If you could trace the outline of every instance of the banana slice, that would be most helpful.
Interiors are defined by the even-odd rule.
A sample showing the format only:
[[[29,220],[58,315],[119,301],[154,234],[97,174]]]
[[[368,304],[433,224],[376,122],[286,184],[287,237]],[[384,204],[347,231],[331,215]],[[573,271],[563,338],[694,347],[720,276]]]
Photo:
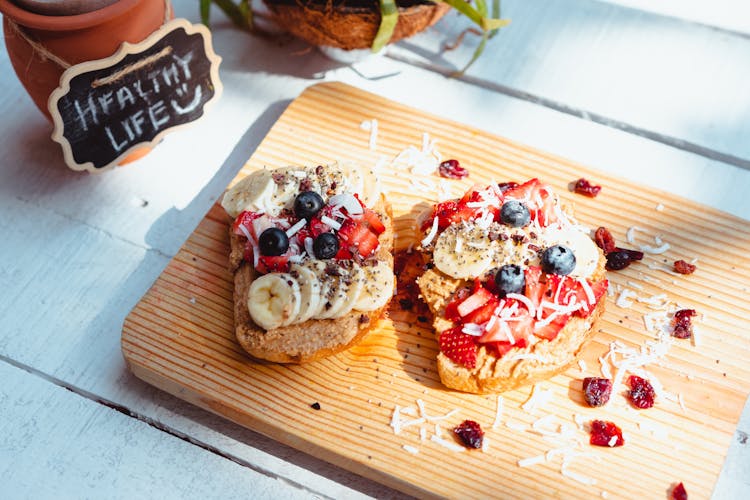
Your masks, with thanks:
[[[248,308],[250,315],[255,323],[267,330],[291,324],[299,315],[301,303],[301,293],[299,283],[289,273],[270,273],[255,279],[248,290]]]
[[[393,271],[387,262],[377,261],[374,265],[363,265],[364,279],[363,287],[355,304],[354,309],[360,311],[373,311],[381,308],[386,305],[393,295],[394,285],[394,276]]]
[[[350,268],[339,267],[339,273],[334,290],[331,294],[330,302],[331,306],[328,310],[322,313],[321,318],[337,318],[343,316],[352,310],[363,289],[365,280],[364,272],[360,266],[353,262]]]
[[[291,267],[290,274],[297,274],[297,280],[300,286],[301,300],[300,311],[294,323],[302,323],[313,317],[320,310],[322,297],[321,292],[321,285],[315,272],[309,268],[304,266],[295,264]]]
[[[379,180],[371,170],[356,164],[344,163],[339,165],[344,174],[347,184],[345,191],[352,193],[357,193],[362,201],[366,206],[371,207],[377,203],[381,192],[381,188]]]
[[[325,319],[336,318],[340,316],[340,312],[347,306],[348,293],[350,280],[349,271],[339,266],[336,273],[328,273],[328,278],[331,282],[331,286],[325,298],[325,303],[321,310],[316,317],[316,319]]]
[[[229,215],[234,218],[242,212],[246,210],[258,212],[265,210],[274,193],[276,186],[270,171],[264,169],[254,172],[240,181],[227,191],[221,202],[222,206]]]
[[[480,276],[492,266],[492,258],[491,243],[485,230],[475,224],[454,224],[446,229],[438,236],[433,254],[433,259],[436,267],[442,272],[454,278],[461,279],[473,278]]]
[[[354,263],[350,273],[350,282],[346,304],[346,306],[340,313],[342,316],[352,311],[359,299],[364,289],[367,278],[366,274],[362,267],[355,263]]]
[[[564,231],[555,229],[544,233],[544,237],[548,247],[557,244],[565,245],[573,251],[576,258],[576,265],[570,275],[574,277],[587,277],[594,273],[597,266],[600,256],[598,248],[592,239],[585,232],[572,228]]]
[[[326,310],[326,304],[329,303],[333,288],[336,284],[336,280],[334,276],[330,276],[327,271],[327,265],[325,261],[314,259],[305,261],[303,265],[315,275],[315,279],[319,286],[319,300],[317,305],[311,312],[311,318],[318,318],[320,314]]]
[[[272,215],[277,215],[285,208],[289,209],[293,208],[294,201],[299,192],[300,181],[309,176],[309,172],[305,168],[291,167],[284,167],[275,170],[276,180],[274,183],[274,191],[269,203],[268,210]]]

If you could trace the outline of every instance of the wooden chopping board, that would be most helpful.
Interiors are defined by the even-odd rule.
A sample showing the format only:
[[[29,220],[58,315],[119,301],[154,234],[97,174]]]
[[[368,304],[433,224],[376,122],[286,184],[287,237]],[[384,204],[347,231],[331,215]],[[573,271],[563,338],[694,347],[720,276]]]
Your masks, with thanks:
[[[646,330],[643,317],[654,307],[634,299],[632,308],[617,307],[612,296],[595,340],[584,353],[584,364],[535,387],[538,393],[548,395],[548,401],[532,409],[520,407],[530,398],[530,387],[503,394],[501,420],[494,428],[498,399],[495,395],[471,395],[443,389],[435,369],[437,345],[428,323],[394,301],[389,314],[361,344],[339,355],[304,366],[283,366],[254,361],[245,355],[233,335],[232,278],[227,270],[228,222],[221,206],[214,206],[144,297],[127,317],[122,334],[122,349],[128,365],[138,377],[170,393],[280,441],[362,475],[417,496],[528,498],[665,498],[675,483],[683,481],[691,498],[709,498],[750,388],[750,302],[746,301],[750,274],[750,235],[745,221],[718,211],[393,102],[343,84],[328,83],[311,86],[289,106],[233,182],[258,168],[355,160],[365,165],[377,165],[396,219],[397,249],[404,250],[412,243],[415,213],[447,192],[457,197],[472,184],[539,177],[554,187],[566,203],[575,205],[578,220],[590,227],[607,226],[622,247],[627,229],[638,225],[637,243],[653,245],[657,234],[672,248],[609,276],[614,290],[627,289],[645,299],[665,293],[670,301],[698,310],[696,342],[675,340],[665,356],[645,368],[675,397],[658,399],[653,409],[637,411],[629,406],[622,394],[615,394],[606,408],[585,408],[580,391],[582,376],[601,376],[599,360],[614,339],[636,348],[655,337]],[[412,175],[405,166],[391,166],[391,160],[411,145],[421,150],[425,131],[445,159],[456,158],[471,171],[469,179],[443,181],[436,175]],[[477,420],[486,431],[487,449],[457,452],[431,441],[437,423],[448,441],[451,429],[465,419]],[[588,446],[588,435],[573,422],[576,414],[580,420],[606,419],[621,426],[627,444],[613,449]],[[551,453],[547,461],[520,468],[517,461],[542,454],[570,443],[535,432],[534,423],[543,430],[569,428],[582,443],[564,465],[568,475],[561,474],[562,454]],[[458,410],[447,418],[409,425],[396,434],[390,424],[397,405],[403,421],[419,418],[418,399],[430,417]],[[595,200],[568,192],[568,183],[583,176],[604,186]],[[696,259],[698,270],[691,276],[677,276],[664,271],[675,259]],[[377,118],[377,142],[371,151],[370,134],[359,124]]]

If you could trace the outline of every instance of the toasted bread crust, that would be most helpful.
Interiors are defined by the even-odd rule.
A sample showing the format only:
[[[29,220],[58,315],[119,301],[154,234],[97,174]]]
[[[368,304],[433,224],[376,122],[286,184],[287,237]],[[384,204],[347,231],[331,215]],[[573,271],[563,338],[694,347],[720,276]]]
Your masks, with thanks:
[[[499,358],[482,346],[478,350],[476,368],[470,369],[455,363],[442,353],[438,353],[437,362],[438,372],[443,383],[447,387],[470,393],[497,393],[532,384],[551,377],[564,371],[577,360],[584,347],[594,336],[598,320],[605,310],[606,296],[602,298],[592,312],[587,318],[573,316],[552,341],[539,341],[526,348],[515,348]],[[466,280],[454,279],[433,268],[424,273],[418,280],[420,292],[434,317],[433,325],[437,335],[453,325],[443,317],[446,305],[450,302],[454,293],[460,288],[468,284]],[[596,269],[590,278],[593,282],[605,279],[606,275],[605,267],[606,259],[601,251]]]
[[[361,340],[371,331],[388,308],[388,303],[383,308],[366,313],[355,311],[339,318],[318,320],[309,320],[303,323],[266,330],[255,324],[252,320],[247,305],[247,295],[251,284],[259,275],[250,263],[242,260],[244,249],[244,240],[233,234],[230,228],[230,241],[231,251],[229,261],[230,270],[234,273],[234,310],[236,337],[243,349],[256,358],[279,363],[305,363],[335,354],[347,349]],[[386,229],[379,237],[380,243],[377,253],[377,259],[386,262],[393,268],[393,257],[391,253],[393,245],[393,227],[391,209],[382,195],[380,200],[373,208],[381,217]]]

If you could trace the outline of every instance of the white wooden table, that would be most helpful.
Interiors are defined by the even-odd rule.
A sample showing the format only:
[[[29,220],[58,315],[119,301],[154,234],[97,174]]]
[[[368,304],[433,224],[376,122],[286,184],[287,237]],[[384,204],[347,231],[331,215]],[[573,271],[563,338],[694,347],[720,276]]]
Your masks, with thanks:
[[[322,80],[338,80],[682,196],[750,219],[750,22],[743,1],[663,1],[656,7],[638,0],[604,2],[589,0],[506,0],[503,8],[514,23],[492,41],[483,58],[460,80],[442,76],[467,60],[475,40],[450,53],[439,51],[465,24],[452,15],[427,33],[391,48],[387,56],[344,67],[294,41],[272,41],[251,37],[232,28],[217,9],[214,13],[214,46],[223,59],[221,71],[225,94],[209,115],[193,127],[170,136],[143,160],[103,175],[78,174],[63,167],[59,146],[49,141],[50,126],[36,110],[15,77],[3,46],[0,50],[0,432],[0,495],[4,498],[197,498],[396,497],[400,494],[232,424],[144,384],[126,371],[120,350],[120,333],[125,316],[149,287],[287,105],[303,88]],[[714,498],[750,498],[750,451],[745,443],[750,432],[750,410],[745,410],[714,493]],[[198,22],[197,2],[174,0],[176,15]]]

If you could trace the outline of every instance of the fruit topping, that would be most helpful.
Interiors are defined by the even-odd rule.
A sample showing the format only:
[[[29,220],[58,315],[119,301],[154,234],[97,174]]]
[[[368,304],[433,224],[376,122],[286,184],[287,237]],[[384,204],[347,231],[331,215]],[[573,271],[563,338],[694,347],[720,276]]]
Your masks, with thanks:
[[[643,378],[633,375],[631,375],[628,380],[631,389],[628,394],[628,397],[633,406],[640,409],[645,409],[650,408],[654,405],[655,392],[649,381]]]
[[[330,259],[335,257],[339,251],[339,247],[340,247],[338,239],[333,233],[321,233],[313,240],[313,250],[315,258],[320,259]]]
[[[279,256],[287,252],[289,248],[289,239],[284,231],[274,226],[263,231],[260,236],[258,242],[261,255],[266,256]]]
[[[540,226],[545,227],[558,220],[557,214],[555,212],[555,202],[547,187],[541,183],[538,179],[534,178],[518,186],[508,189],[503,193],[506,199],[517,200],[526,203],[531,215],[531,219],[536,220]]]
[[[541,259],[541,266],[543,271],[548,274],[568,275],[574,270],[576,263],[576,258],[572,250],[563,245],[555,245],[546,249],[543,253]]]
[[[586,377],[583,381],[583,388],[585,400],[590,407],[599,407],[605,405],[609,400],[612,389],[612,383],[608,378]]]
[[[495,275],[495,284],[497,289],[500,293],[500,296],[504,296],[509,293],[523,293],[525,286],[525,276],[523,271],[520,266],[509,264],[501,267]]]
[[[523,227],[529,224],[531,217],[528,207],[522,202],[515,200],[508,200],[501,206],[500,217],[501,222],[512,227],[517,227],[515,228]]]
[[[476,367],[477,353],[477,347],[475,341],[475,337],[462,332],[460,327],[455,327],[445,331],[439,336],[439,346],[442,353],[452,361],[467,368],[472,369]]]
[[[589,181],[584,178],[581,178],[575,181],[574,188],[574,192],[578,194],[584,195],[592,198],[597,196],[601,190],[601,186],[591,184]]]
[[[460,165],[458,161],[454,159],[450,159],[440,163],[438,171],[440,176],[453,179],[460,179],[468,176],[469,174],[468,170]]]
[[[685,488],[682,482],[680,482],[673,488],[671,496],[672,500],[687,500],[688,496]]]
[[[607,270],[620,270],[629,266],[633,261],[642,260],[644,252],[616,247],[614,251],[606,254],[607,261],[605,266]]]
[[[509,182],[498,183],[498,189],[502,192],[518,187],[520,185],[516,182],[511,181]]]
[[[698,313],[693,309],[682,309],[675,312],[673,319],[673,325],[672,336],[682,339],[692,338],[693,332],[692,317]]]
[[[607,255],[615,250],[616,246],[614,238],[608,229],[604,227],[599,227],[595,232],[595,241],[598,247],[601,248],[605,255]]]
[[[323,207],[325,203],[321,196],[317,193],[313,191],[305,191],[296,196],[294,203],[294,212],[297,217],[301,219],[310,219],[318,213]]]
[[[462,423],[453,429],[454,434],[458,437],[467,448],[481,449],[482,447],[484,432],[481,428],[480,424],[471,420],[464,420]]]
[[[378,236],[374,233],[364,224],[360,221],[356,221],[353,219],[347,219],[342,225],[338,233],[339,238],[341,239],[341,250],[347,250],[353,254],[355,253],[364,258],[371,256],[375,251],[379,245]]]
[[[615,447],[624,445],[624,440],[621,429],[617,425],[612,422],[599,420],[594,420],[591,422],[590,439],[590,444],[593,445],[600,446]]]
[[[686,275],[692,274],[696,270],[696,266],[687,262],[683,260],[678,260],[673,263],[675,272]]]

